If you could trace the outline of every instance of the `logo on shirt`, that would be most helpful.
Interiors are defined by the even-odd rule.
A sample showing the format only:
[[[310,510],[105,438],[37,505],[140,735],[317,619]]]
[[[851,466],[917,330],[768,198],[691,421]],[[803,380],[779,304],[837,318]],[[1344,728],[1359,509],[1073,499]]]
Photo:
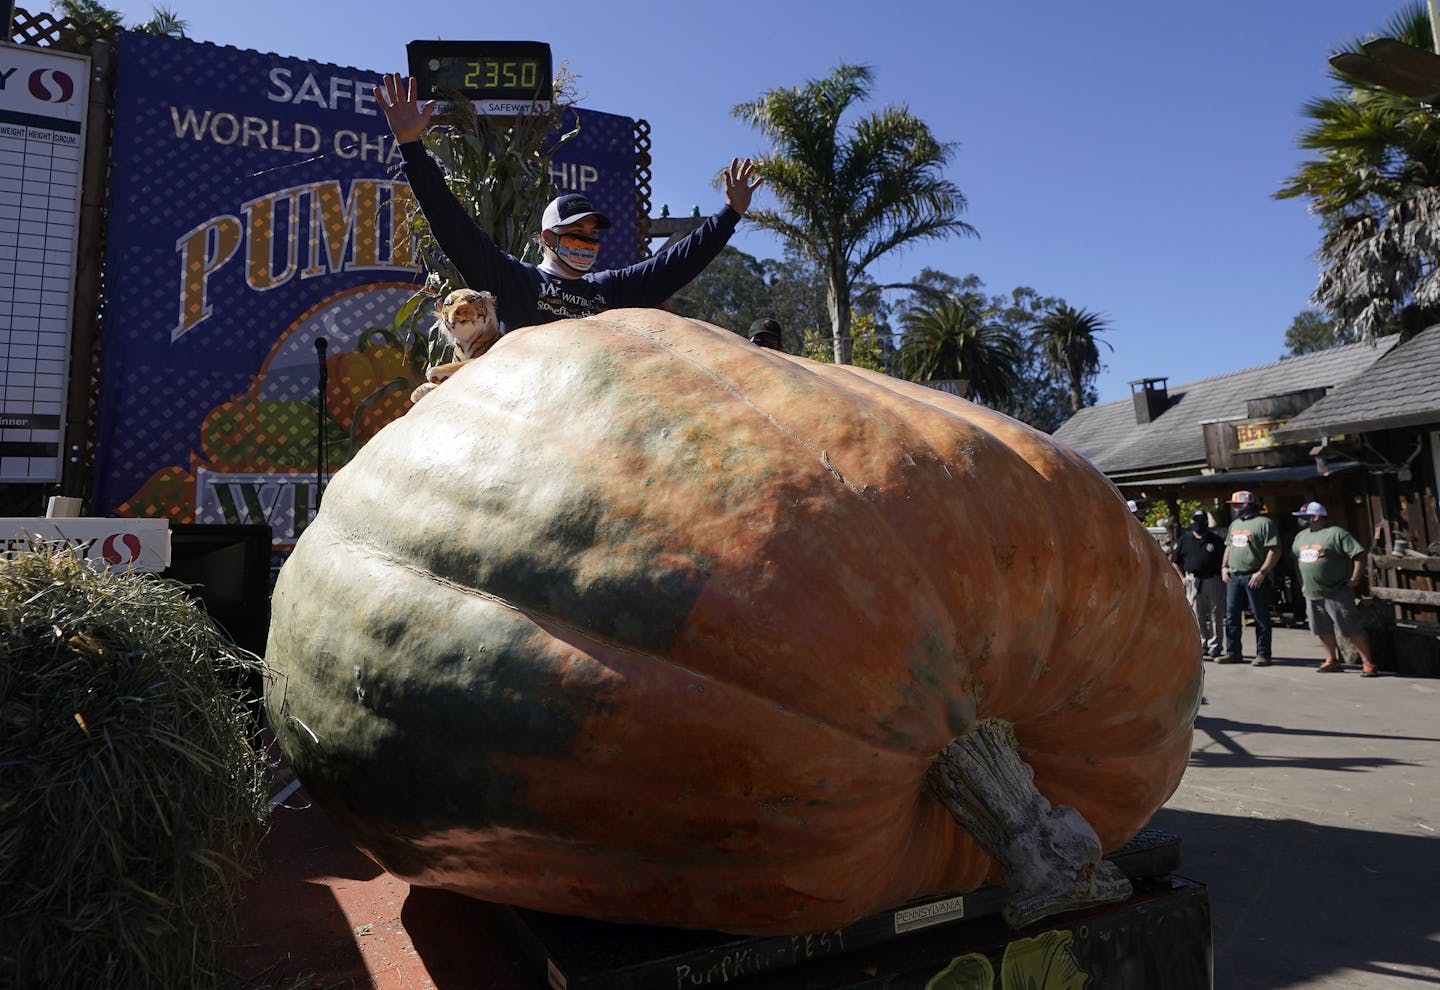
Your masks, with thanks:
[[[568,291],[559,283],[542,281],[537,302],[537,309],[555,314],[563,318],[581,318],[593,315],[606,309],[606,300],[603,293],[596,293],[593,298],[580,294]]]
[[[1230,542],[1232,547],[1239,548],[1247,548],[1252,536],[1249,531],[1239,530],[1230,535]]]
[[[1303,545],[1299,548],[1298,559],[1300,563],[1315,563],[1325,556],[1324,547],[1314,544]]]

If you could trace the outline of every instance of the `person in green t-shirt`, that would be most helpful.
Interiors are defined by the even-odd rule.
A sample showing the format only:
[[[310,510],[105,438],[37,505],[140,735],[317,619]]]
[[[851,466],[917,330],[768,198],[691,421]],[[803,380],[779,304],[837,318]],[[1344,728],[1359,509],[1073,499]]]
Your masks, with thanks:
[[[1278,563],[1280,555],[1278,531],[1273,521],[1259,513],[1259,500],[1252,491],[1235,491],[1228,502],[1238,514],[1227,531],[1221,573],[1226,589],[1226,655],[1217,659],[1216,663],[1238,663],[1243,659],[1241,638],[1243,611],[1248,604],[1256,631],[1256,655],[1252,665],[1262,667],[1271,665],[1271,583],[1268,576]]]
[[[1342,528],[1329,522],[1325,506],[1313,500],[1294,514],[1309,525],[1295,536],[1292,546],[1302,579],[1302,593],[1306,600],[1307,619],[1311,629],[1321,641],[1325,654],[1325,662],[1317,669],[1321,672],[1341,672],[1344,668],[1337,655],[1336,628],[1354,644],[1361,657],[1363,678],[1377,676],[1378,672],[1372,662],[1368,637],[1363,631],[1355,604],[1354,588],[1360,584],[1366,550],[1352,535]]]

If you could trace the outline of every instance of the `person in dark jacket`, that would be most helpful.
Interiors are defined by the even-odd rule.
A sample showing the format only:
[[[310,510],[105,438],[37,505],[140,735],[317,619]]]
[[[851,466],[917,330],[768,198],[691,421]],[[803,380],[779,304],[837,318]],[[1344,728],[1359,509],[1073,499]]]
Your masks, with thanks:
[[[464,210],[445,183],[443,173],[419,139],[433,116],[436,101],[416,102],[416,80],[390,73],[374,91],[403,157],[406,176],[439,246],[470,288],[495,294],[502,331],[564,319],[585,317],[613,308],[658,306],[699,274],[727,243],[761,182],[750,159],[733,159],[723,176],[727,204],[698,228],[657,256],[621,269],[593,270],[602,231],[611,224],[581,193],[564,194],[551,201],[543,212],[540,235],[543,259],[539,265],[530,265],[501,250]]]
[[[1220,573],[1225,547],[1224,537],[1210,529],[1207,512],[1200,510],[1192,514],[1190,527],[1177,541],[1171,555],[1172,562],[1184,581],[1187,598],[1200,630],[1203,660],[1214,660],[1221,656],[1224,648],[1225,586]]]

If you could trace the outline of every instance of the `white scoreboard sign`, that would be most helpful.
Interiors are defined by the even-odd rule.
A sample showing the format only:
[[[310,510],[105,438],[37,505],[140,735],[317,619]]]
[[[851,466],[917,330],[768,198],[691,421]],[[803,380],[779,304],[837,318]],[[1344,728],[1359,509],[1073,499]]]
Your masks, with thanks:
[[[0,482],[58,482],[61,477],[67,374],[69,358],[89,71],[88,57],[34,47],[0,44]]]
[[[68,549],[96,568],[116,572],[135,571],[158,572],[166,570],[171,564],[170,524],[164,519],[144,519],[77,517],[65,518],[37,517],[33,518],[0,518],[0,559],[48,546]]]

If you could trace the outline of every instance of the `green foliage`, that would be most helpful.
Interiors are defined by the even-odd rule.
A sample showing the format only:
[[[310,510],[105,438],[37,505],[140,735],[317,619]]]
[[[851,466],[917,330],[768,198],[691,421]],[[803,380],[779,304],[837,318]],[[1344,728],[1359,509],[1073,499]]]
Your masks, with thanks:
[[[1018,287],[1007,297],[991,297],[1001,320],[1015,334],[1022,346],[1022,357],[1014,390],[995,408],[1043,431],[1053,432],[1073,414],[1067,386],[1055,376],[1044,353],[1042,341],[1032,332],[1044,312],[1064,303],[1055,297],[1042,297],[1029,287]],[[1093,383],[1087,383],[1083,395],[1085,404],[1092,404],[1098,399]]]
[[[1107,321],[1098,314],[1060,302],[1042,317],[1033,334],[1051,371],[1068,389],[1074,413],[1084,407],[1086,390],[1102,368],[1098,345],[1105,342],[1097,336],[1108,328]]]
[[[88,50],[95,40],[113,38],[123,27],[124,11],[106,6],[97,0],[52,0],[52,10],[75,23],[76,31],[73,39],[82,50]],[[167,7],[154,7],[148,20],[129,26],[136,32],[180,38],[186,37],[187,22]]]
[[[1426,108],[1412,98],[1332,69],[1332,93],[1306,102],[1302,110],[1310,122],[1298,138],[1301,148],[1314,153],[1276,194],[1277,198],[1306,198],[1326,227],[1318,253],[1323,268],[1311,300],[1334,320],[1343,333],[1370,339],[1397,330],[1410,335],[1440,319],[1440,285],[1432,275],[1440,261],[1440,125]],[[1435,49],[1428,14],[1422,4],[1409,4],[1388,22],[1384,34],[1429,54]],[[1353,39],[1342,49],[1360,53],[1363,39]]]
[[[677,314],[717,325],[744,335],[752,321],[767,316],[774,318],[769,300],[770,292],[765,265],[754,257],[727,245],[700,274],[669,300],[668,308]],[[787,326],[786,320],[780,319],[782,327]]]
[[[708,267],[670,300],[669,307],[674,313],[725,327],[743,335],[753,321],[766,316],[780,323],[787,352],[812,355],[818,349],[806,341],[823,341],[830,354],[825,360],[833,360],[833,343],[827,309],[825,280],[813,262],[796,252],[788,250],[784,259],[757,259],[728,245]],[[893,354],[892,335],[884,320],[885,309],[877,293],[867,292],[857,304],[858,314],[853,319],[868,317],[870,324],[850,331],[856,342],[864,335],[869,353],[865,366],[887,370]],[[868,289],[871,283],[860,283]]]
[[[1334,320],[1314,308],[1304,310],[1295,316],[1285,335],[1285,342],[1288,356],[1297,356],[1316,352],[1350,342],[1340,332]]]
[[[1068,389],[1054,377],[1032,332],[1042,316],[1064,301],[1022,286],[1006,294],[987,295],[980,279],[973,275],[960,278],[925,267],[912,282],[881,285],[862,278],[853,294],[852,363],[891,374],[903,374],[896,333],[889,324],[892,305],[903,313],[954,297],[964,299],[966,306],[987,312],[990,323],[1005,329],[1018,346],[1010,389],[996,391],[986,404],[1046,432],[1054,431],[1072,414]],[[827,313],[825,279],[812,260],[791,249],[783,260],[757,259],[728,246],[711,266],[670,301],[672,311],[744,333],[753,320],[762,316],[775,319],[782,324],[787,351],[820,360],[834,361],[833,332]],[[1088,404],[1096,401],[1093,385],[1086,385],[1084,396]],[[898,303],[886,302],[886,294],[898,295]]]
[[[150,18],[132,27],[136,32],[179,38],[186,37],[185,31],[188,25],[186,21],[182,19],[173,11],[163,7],[153,8]]]
[[[756,159],[759,170],[781,210],[753,209],[747,215],[752,222],[779,235],[792,249],[810,259],[825,279],[834,358],[839,363],[851,362],[852,295],[871,263],[898,248],[923,240],[975,232],[957,216],[967,205],[959,189],[942,174],[954,148],[937,140],[926,125],[903,108],[888,107],[845,125],[845,117],[869,97],[874,75],[869,67],[841,63],[831,74],[798,87],[773,89],[733,109],[733,115],[758,129],[772,147]]]
[[[1177,503],[1177,513],[1174,523],[1180,533],[1189,527],[1191,517],[1195,511],[1206,511],[1215,521],[1214,527],[1223,530],[1228,523],[1225,509],[1213,503],[1190,499],[1179,499]],[[1140,499],[1141,512],[1139,517],[1145,526],[1167,526],[1172,522],[1168,501],[1151,501]]]
[[[904,336],[899,355],[899,369],[902,376],[916,382],[962,380],[967,383],[965,394],[987,404],[1002,403],[1016,384],[1022,349],[1019,340],[997,317],[997,313],[976,294],[972,293],[916,306],[903,315]]]
[[[1063,303],[1062,299],[1042,296],[1030,287],[1017,287],[1007,295],[987,295],[982,281],[973,274],[959,278],[925,267],[913,283],[889,287],[909,290],[907,308],[915,308],[927,301],[955,296],[970,299],[970,305],[989,312],[992,321],[1005,328],[1019,343],[1020,353],[1012,389],[988,405],[1043,431],[1054,432],[1072,413],[1067,389],[1053,375],[1043,355],[1040,343],[1032,332],[1044,313]],[[1088,385],[1085,394],[1088,403],[1095,402],[1095,390]]]
[[[862,313],[854,317],[851,326],[851,365],[883,373],[887,371],[889,352],[888,335],[883,335],[873,314]],[[832,342],[819,327],[804,330],[800,353],[807,358],[833,364],[834,352]]]
[[[255,735],[258,724],[246,681],[259,676],[260,662],[232,646],[179,586],[147,576],[118,576],[97,572],[68,552],[47,548],[0,561],[0,807],[0,981],[9,986],[60,988],[199,988],[224,983],[218,954],[233,932],[234,909],[264,821],[269,764]]]

